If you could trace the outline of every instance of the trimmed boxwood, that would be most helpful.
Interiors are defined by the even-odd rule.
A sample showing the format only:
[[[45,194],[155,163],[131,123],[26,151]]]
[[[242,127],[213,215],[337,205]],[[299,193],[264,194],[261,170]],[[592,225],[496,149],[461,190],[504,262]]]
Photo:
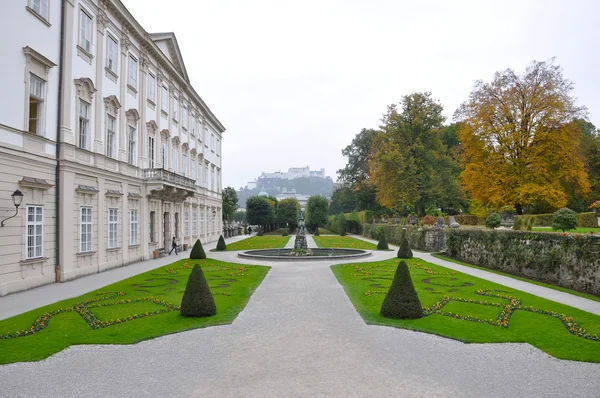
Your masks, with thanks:
[[[190,274],[182,300],[180,311],[181,315],[187,317],[208,317],[216,314],[216,305],[214,299],[202,270],[199,264],[195,264]]]
[[[405,232],[404,236],[401,241],[400,247],[398,251],[397,256],[399,258],[404,258],[408,259],[413,257],[413,255],[407,236],[406,237],[407,234]]]
[[[223,235],[220,235],[216,248],[217,251],[225,251],[227,248]]]
[[[380,313],[383,317],[398,319],[415,319],[423,317],[422,306],[412,281],[406,262],[401,261],[397,268],[390,288],[382,304]]]
[[[204,259],[206,258],[206,254],[201,243],[199,239],[198,238],[192,249],[190,253],[190,259]]]
[[[388,250],[389,248],[388,244],[386,240],[385,233],[381,233],[377,247],[377,250]]]

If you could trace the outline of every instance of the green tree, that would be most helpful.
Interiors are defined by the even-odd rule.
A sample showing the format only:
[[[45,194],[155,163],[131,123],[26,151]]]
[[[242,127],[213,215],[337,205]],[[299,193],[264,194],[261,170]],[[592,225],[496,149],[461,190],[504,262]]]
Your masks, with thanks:
[[[424,216],[426,207],[431,206],[456,208],[460,206],[460,200],[464,198],[464,194],[456,176],[457,164],[448,154],[448,149],[442,140],[443,123],[445,119],[442,114],[443,106],[427,92],[403,96],[400,113],[395,105],[390,105],[382,121],[381,132],[376,136],[373,146],[373,150],[369,158],[370,182],[376,186],[378,203],[388,208],[403,209],[412,205],[420,216]]]
[[[552,226],[553,230],[560,230],[564,231],[576,229],[577,225],[577,214],[573,210],[566,208],[562,208],[553,213],[553,221]]]
[[[486,227],[490,229],[494,229],[500,226],[501,222],[501,217],[499,214],[494,212],[495,213],[492,213],[486,218],[485,223]]]
[[[568,186],[568,191],[571,196],[567,207],[579,212],[588,211],[588,204],[600,199],[600,132],[594,124],[579,117],[572,122],[577,125],[581,132],[581,141],[580,150],[583,155],[584,166],[588,173],[588,179],[591,190],[588,195],[582,195],[577,193],[575,187]]]
[[[345,167],[337,171],[338,177],[340,181],[352,189],[356,194],[356,210],[360,211],[365,210],[377,210],[381,206],[377,203],[375,186],[369,183],[370,174],[368,158],[373,146],[373,141],[379,131],[371,129],[362,129],[360,133],[356,135],[350,144],[342,150],[342,154],[347,158],[347,163]]]
[[[357,195],[354,190],[347,186],[342,186],[333,192],[331,201],[329,209],[329,214],[347,213],[355,210],[357,206]]]
[[[249,224],[254,225],[265,226],[269,225],[272,221],[274,216],[274,208],[272,204],[266,197],[260,196],[254,196],[247,199],[246,206],[246,218]]]
[[[381,311],[381,315],[388,318],[401,319],[416,319],[423,316],[421,303],[413,284],[407,264],[401,260],[396,271],[389,290],[382,304]]]
[[[227,187],[222,190],[222,213],[223,221],[232,221],[234,214],[238,207],[238,198],[237,193],[235,189],[231,187]]]
[[[307,204],[306,211],[307,225],[311,225],[315,231],[319,226],[323,226],[327,222],[327,218],[329,203],[326,197],[316,195],[318,196],[312,196],[308,199]]]
[[[300,210],[300,204],[296,198],[286,198],[279,201],[277,208],[277,214],[276,218],[277,222],[280,226],[288,226],[291,231],[297,228],[298,221]]]
[[[233,216],[233,220],[236,221],[242,222],[246,220],[246,212],[244,211],[239,210],[235,212]]]

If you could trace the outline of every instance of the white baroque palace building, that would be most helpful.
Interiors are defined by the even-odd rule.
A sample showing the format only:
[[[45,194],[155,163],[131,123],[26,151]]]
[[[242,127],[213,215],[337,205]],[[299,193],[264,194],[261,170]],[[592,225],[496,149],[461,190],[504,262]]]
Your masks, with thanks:
[[[12,0],[3,7],[0,29],[5,32],[0,47],[4,56],[4,73],[0,76],[3,92],[0,116],[0,219],[10,217],[16,212],[10,195],[17,189],[24,194],[17,216],[6,221],[0,232],[0,295],[58,281],[62,281],[151,258],[156,250],[169,247],[174,236],[179,244],[191,245],[198,238],[204,243],[216,240],[221,232],[221,144],[224,127],[192,87],[174,33],[148,34],[119,0]]]

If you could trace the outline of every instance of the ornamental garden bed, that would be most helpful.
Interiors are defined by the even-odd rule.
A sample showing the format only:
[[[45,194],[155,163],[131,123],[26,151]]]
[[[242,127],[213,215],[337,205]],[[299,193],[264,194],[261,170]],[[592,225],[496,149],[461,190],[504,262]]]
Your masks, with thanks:
[[[470,343],[491,343],[526,342],[560,359],[594,362],[600,362],[600,316],[554,302],[514,289],[415,259],[407,260],[413,282],[423,307],[424,317],[419,319],[389,319],[380,315],[381,305],[390,285],[398,263],[397,258],[386,261],[332,266],[332,270],[352,302],[367,324],[385,325],[430,333]]]
[[[227,251],[253,250],[258,249],[283,248],[292,237],[288,236],[256,236],[249,238],[229,244],[227,244]],[[210,251],[216,251],[214,248]]]
[[[269,267],[233,264],[211,259],[197,260],[184,259],[169,265],[132,277],[81,296],[52,304],[0,321],[0,364],[24,361],[34,361],[43,359],[72,345],[81,344],[130,344],[167,334],[204,327],[231,323],[246,305],[250,297],[269,271]],[[193,267],[197,263],[201,265],[216,303],[217,315],[204,318],[187,318],[180,315],[179,308],[188,277]]]
[[[335,235],[331,236],[314,236],[313,234],[313,239],[319,248],[347,248],[369,250],[377,250],[377,245],[375,244],[358,239],[348,236],[339,236]]]

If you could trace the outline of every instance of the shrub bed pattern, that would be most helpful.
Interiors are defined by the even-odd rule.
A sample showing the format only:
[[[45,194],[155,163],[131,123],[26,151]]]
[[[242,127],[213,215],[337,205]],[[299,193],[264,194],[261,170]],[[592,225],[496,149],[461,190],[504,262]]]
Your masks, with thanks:
[[[388,260],[376,263],[348,264],[331,267],[358,311],[368,324],[378,324],[405,328],[437,334],[468,342],[528,342],[558,358],[600,362],[600,317],[592,314],[515,290],[414,259],[407,262],[414,284],[422,303],[423,318],[416,320],[390,320],[380,315],[378,311],[392,281],[397,260]],[[560,323],[525,317],[521,314],[530,314],[560,321]]]
[[[77,298],[66,300],[0,321],[0,364],[18,361],[28,361],[42,359],[73,344],[92,344],[131,343],[169,333],[231,322],[244,307],[250,296],[268,271],[267,267],[232,264],[210,259],[197,261],[186,259],[164,267],[138,275]],[[201,263],[219,310],[216,316],[202,319],[179,316],[179,304],[185,283],[195,263]],[[160,319],[153,320],[158,315]],[[81,323],[78,318],[86,323]]]

